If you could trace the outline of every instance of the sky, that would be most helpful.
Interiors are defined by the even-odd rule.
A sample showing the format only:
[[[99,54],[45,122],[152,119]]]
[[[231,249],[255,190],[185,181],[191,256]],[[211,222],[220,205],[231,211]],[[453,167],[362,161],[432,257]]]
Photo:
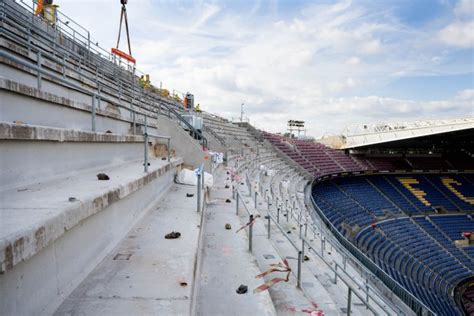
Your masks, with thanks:
[[[150,74],[153,85],[182,92],[191,92],[204,110],[236,121],[240,116],[241,104],[244,103],[244,117],[258,128],[273,132],[286,132],[286,120],[305,120],[309,135],[317,137],[340,133],[347,127],[373,123],[410,121],[424,119],[474,117],[474,0],[366,0],[260,1],[240,0],[212,1],[130,0],[127,6],[132,44],[132,54],[137,60],[137,69]],[[121,3],[117,0],[55,0],[61,11],[89,30],[93,39],[105,48],[114,47],[117,39]],[[122,50],[126,50],[124,38],[121,43]]]

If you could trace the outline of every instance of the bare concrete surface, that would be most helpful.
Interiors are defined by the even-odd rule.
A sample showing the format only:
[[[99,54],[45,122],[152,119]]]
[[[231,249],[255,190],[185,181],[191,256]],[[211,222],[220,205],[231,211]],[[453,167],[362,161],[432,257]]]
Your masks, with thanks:
[[[0,191],[0,199],[2,203],[0,207],[0,272],[12,269],[14,265],[31,257],[84,219],[95,214],[114,202],[124,198],[139,189],[171,168],[168,162],[157,159],[151,159],[149,173],[145,174],[143,170],[143,162],[137,161],[100,169],[93,169],[44,183],[40,183],[8,190]],[[104,172],[110,176],[110,181],[99,181],[95,175],[100,172]],[[173,159],[172,164],[182,164],[182,159]]]
[[[71,294],[56,311],[55,315],[190,315],[192,289],[197,245],[200,221],[200,213],[196,213],[196,186],[173,185],[171,189],[155,208],[140,221],[117,246],[87,277]],[[181,237],[177,239],[165,239],[164,236],[171,231],[177,231],[181,233]],[[194,197],[186,197],[186,193],[193,193]]]
[[[235,213],[235,201],[226,204],[225,200],[232,198],[231,188],[225,188],[225,184],[231,186],[230,177],[223,168],[219,168],[214,179],[214,185],[210,193],[210,201],[205,212],[203,228],[202,248],[200,252],[202,259],[197,279],[198,283],[195,315],[275,315],[276,312],[271,299],[267,292],[254,295],[253,290],[263,282],[255,277],[260,272],[253,256],[248,250],[248,239],[245,231],[235,232],[242,225]],[[237,294],[236,290],[241,284],[248,285],[248,292],[244,294]],[[231,230],[224,229],[227,223],[231,225]]]

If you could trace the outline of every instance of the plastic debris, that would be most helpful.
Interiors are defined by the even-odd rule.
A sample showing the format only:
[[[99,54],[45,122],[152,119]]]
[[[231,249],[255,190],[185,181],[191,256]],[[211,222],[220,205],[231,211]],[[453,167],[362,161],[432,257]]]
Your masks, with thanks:
[[[165,235],[165,239],[176,239],[180,237],[181,235],[181,233],[179,232],[173,232],[175,231],[172,232]]]
[[[231,230],[231,226],[228,222],[226,225],[225,223],[225,229],[227,230]]]
[[[242,283],[236,291],[237,294],[243,294],[247,293],[248,289],[248,286],[247,286],[243,284]]]
[[[187,197],[192,197],[195,195],[191,193],[187,193],[186,196]]]
[[[108,175],[104,173],[101,173],[97,174],[98,181],[99,180],[108,180],[110,179]]]

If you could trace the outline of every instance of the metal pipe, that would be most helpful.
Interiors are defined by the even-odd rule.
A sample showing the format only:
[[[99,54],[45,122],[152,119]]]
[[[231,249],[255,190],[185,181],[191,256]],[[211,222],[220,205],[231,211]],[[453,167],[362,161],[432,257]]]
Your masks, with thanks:
[[[197,177],[197,212],[200,212],[201,198],[201,172],[202,171],[198,170]]]
[[[249,252],[252,252],[252,247],[253,231],[253,224],[252,224],[250,225],[249,226]],[[249,222],[252,222],[253,220],[253,216],[251,213],[249,216]]]
[[[236,214],[238,217],[239,213],[239,198],[240,196],[238,191],[236,191]]]
[[[254,194],[254,199],[255,209],[257,209],[257,193],[259,192],[255,191]]]
[[[91,120],[91,129],[94,133],[96,130],[96,107],[95,100],[96,102],[95,94],[93,94],[92,97],[92,103]]]
[[[300,239],[302,240],[301,253],[302,251],[303,262],[304,262],[305,246],[305,241],[304,239]]]
[[[144,135],[144,171],[147,172],[148,172],[148,142],[147,123],[147,117],[145,116]]]
[[[301,290],[301,271],[302,255],[302,251],[298,251],[298,261],[297,278],[297,288],[300,288]]]
[[[348,293],[347,310],[347,315],[350,316],[351,314],[351,303],[352,295],[352,291],[350,287],[348,287]]]
[[[41,72],[42,64],[42,55],[40,50],[37,54],[37,64],[38,68],[37,77],[37,86],[38,90],[41,90],[42,86],[42,76]]]
[[[267,223],[267,238],[269,239],[271,238],[270,234],[270,230],[271,220],[270,215],[268,212],[267,218],[268,222]]]
[[[171,139],[169,138],[168,137],[167,144],[167,148],[168,146],[167,150],[168,162],[170,162],[170,153],[171,149],[170,144]]]

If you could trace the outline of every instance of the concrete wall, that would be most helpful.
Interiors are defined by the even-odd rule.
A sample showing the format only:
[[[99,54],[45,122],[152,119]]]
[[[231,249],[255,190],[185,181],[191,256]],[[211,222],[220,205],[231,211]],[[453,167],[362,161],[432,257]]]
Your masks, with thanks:
[[[167,191],[172,183],[177,169],[173,168],[132,194],[110,205],[99,213],[89,217],[68,231],[58,239],[28,260],[17,264],[12,270],[0,275],[0,315],[51,315],[62,302],[72,291],[113,248],[126,234],[140,218],[146,214]]]
[[[171,136],[171,149],[175,151],[176,155],[183,158],[185,164],[197,169],[203,162],[207,172],[211,172],[211,158],[202,148],[198,141],[194,139],[183,129],[175,122],[164,116],[160,116],[157,120],[157,126],[158,134]],[[206,156],[208,156],[208,160],[204,160]]]

